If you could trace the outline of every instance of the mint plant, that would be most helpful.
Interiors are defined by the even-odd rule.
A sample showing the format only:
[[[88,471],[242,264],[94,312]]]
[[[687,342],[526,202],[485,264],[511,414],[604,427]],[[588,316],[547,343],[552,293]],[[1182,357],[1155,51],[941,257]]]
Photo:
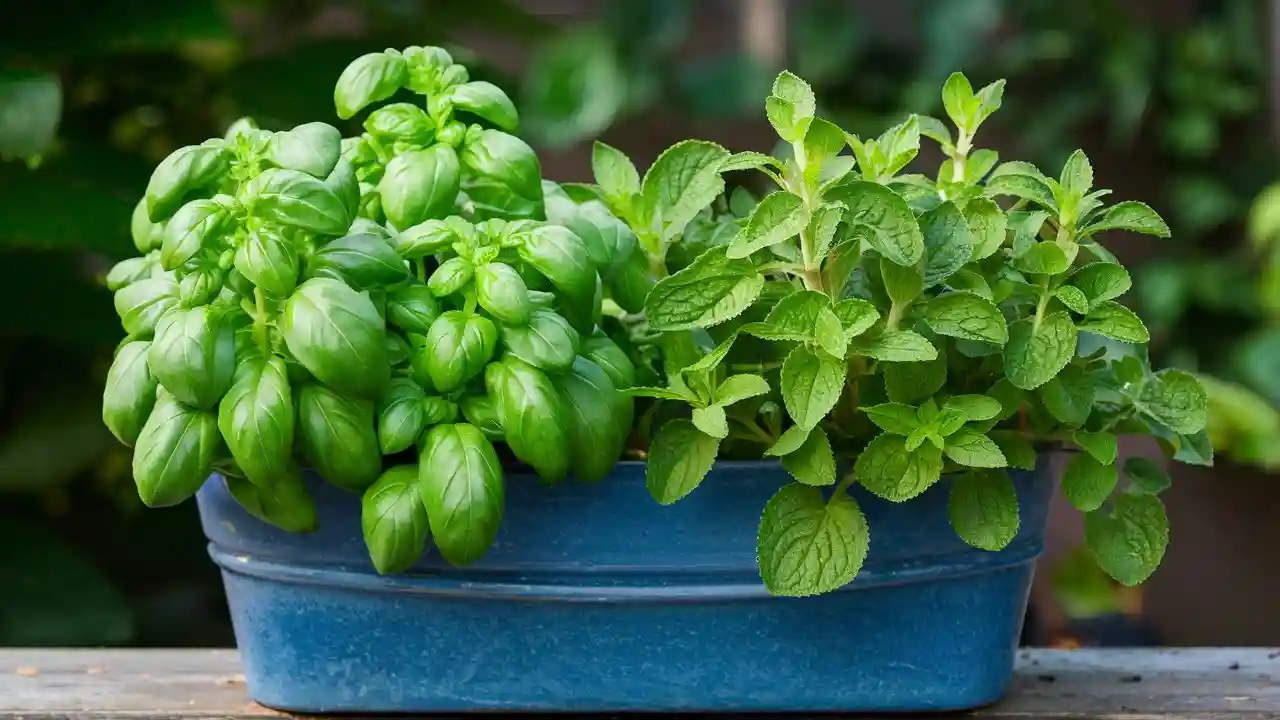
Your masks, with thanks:
[[[463,566],[480,558],[492,543],[505,511],[502,454],[531,466],[546,482],[601,480],[619,456],[631,425],[632,400],[617,390],[635,381],[627,356],[595,329],[601,306],[599,269],[610,267],[627,228],[575,207],[557,211],[577,232],[545,219],[543,182],[536,155],[513,134],[517,113],[506,95],[492,84],[469,81],[467,71],[440,48],[412,48],[360,56],[339,77],[334,97],[339,117],[348,118],[407,89],[416,101],[385,104],[366,115],[362,135],[344,140],[336,128],[320,122],[272,133],[244,118],[223,137],[178,149],[158,165],[133,216],[132,235],[141,256],[118,263],[106,278],[127,335],[117,351],[103,394],[103,421],[122,443],[134,447],[133,472],[141,500],[154,507],[187,500],[215,470],[247,511],[290,532],[315,530],[318,514],[300,472],[309,466],[329,483],[362,496],[364,538],[377,571],[396,572],[412,566],[431,539],[447,561]]]
[[[1133,200],[1109,204],[1083,151],[1073,153],[1057,178],[974,145],[976,133],[1002,103],[1003,80],[975,91],[963,74],[952,74],[941,93],[949,123],[914,115],[875,138],[855,137],[818,115],[815,95],[802,79],[784,71],[764,104],[769,121],[792,152],[786,158],[727,150],[711,142],[685,141],[666,150],[642,176],[622,153],[598,142],[593,159],[596,184],[576,191],[605,205],[630,226],[639,242],[607,280],[611,296],[606,325],[649,382],[628,389],[632,395],[653,399],[639,414],[638,436],[648,439],[647,487],[661,504],[676,502],[695,490],[719,456],[778,458],[792,478],[763,509],[757,554],[764,584],[778,596],[829,592],[855,579],[869,551],[872,531],[849,489],[853,483],[890,502],[909,502],[948,475],[950,520],[960,538],[974,547],[996,551],[1011,543],[1019,528],[1017,497],[1008,469],[1034,470],[1044,448],[1076,447],[1061,482],[1065,495],[1085,516],[1087,544],[1104,569],[1123,584],[1139,584],[1158,566],[1167,546],[1167,520],[1158,494],[1169,482],[1157,465],[1139,459],[1116,465],[1119,434],[1154,434],[1176,461],[1210,464],[1205,391],[1191,374],[1177,370],[1153,371],[1146,358],[1147,328],[1119,299],[1131,286],[1130,274],[1098,240],[1106,230],[1168,236],[1165,222],[1149,207]],[[756,202],[740,189],[726,196],[725,172],[760,171],[777,189]],[[933,176],[905,172],[918,154],[922,136],[937,143],[945,158]]]

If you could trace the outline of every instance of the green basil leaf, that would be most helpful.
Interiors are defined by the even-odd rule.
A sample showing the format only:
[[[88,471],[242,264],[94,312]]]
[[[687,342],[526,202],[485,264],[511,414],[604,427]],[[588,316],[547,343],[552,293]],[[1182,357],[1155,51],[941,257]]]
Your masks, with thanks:
[[[401,102],[386,105],[372,111],[362,124],[368,133],[386,144],[405,143],[411,146],[425,146],[431,144],[435,136],[435,123],[423,109],[414,104]]]
[[[973,258],[975,242],[965,218],[955,203],[947,201],[920,216],[919,229],[923,237],[925,251],[924,286],[931,287],[940,284],[969,262]]]
[[[220,402],[218,412],[218,426],[233,458],[248,480],[260,487],[268,487],[290,471],[295,425],[293,397],[284,359],[274,355],[268,361],[252,360],[239,364],[232,386]]]
[[[445,297],[460,291],[471,282],[474,276],[475,266],[469,261],[460,257],[454,257],[442,263],[432,274],[428,279],[427,285],[431,293],[437,297]]]
[[[299,271],[299,258],[293,245],[275,230],[266,226],[250,232],[237,248],[235,256],[235,268],[251,282],[271,295],[287,296],[297,287]]]
[[[396,236],[395,245],[397,252],[406,259],[415,260],[448,250],[460,238],[446,221],[436,219],[430,219],[403,230]]]
[[[1101,509],[1085,515],[1085,542],[1099,564],[1108,574],[1123,585],[1134,586],[1147,579],[1160,563],[1168,546],[1168,521],[1163,504],[1153,495],[1122,494],[1117,497],[1113,508],[1106,510]]]
[[[498,334],[496,326],[488,319],[483,316],[456,311],[447,311],[439,316],[432,325],[426,337],[425,345],[419,352],[424,355],[432,385],[441,392],[450,392],[481,373],[492,358],[496,349]]]
[[[523,280],[513,267],[504,263],[494,262],[476,268],[474,279],[479,305],[486,311],[504,324],[517,326],[527,324],[530,320],[533,308],[528,296],[528,290]]]
[[[1161,371],[1144,379],[1133,402],[1147,416],[1180,435],[1193,435],[1205,427],[1207,419],[1208,398],[1205,389],[1193,375],[1184,371],[1170,369]]]
[[[642,184],[642,201],[653,222],[642,223],[657,227],[662,242],[667,242],[680,235],[697,214],[713,202],[724,190],[724,182],[720,174],[720,167],[730,154],[726,149],[714,143],[687,139],[672,146],[659,156],[645,174]]]
[[[598,268],[603,269],[619,264],[633,253],[637,242],[634,234],[626,225],[609,213],[605,205],[596,199],[579,204],[570,199],[559,187],[544,180],[544,184],[558,188],[558,193],[547,192],[545,200],[547,221],[551,223],[565,226],[583,241],[592,263]]]
[[[315,277],[335,277],[358,289],[374,288],[397,284],[410,278],[404,259],[381,237],[371,234],[353,234],[332,241],[319,248],[308,261],[308,273]]]
[[[574,365],[580,346],[580,335],[563,317],[549,310],[538,310],[533,312],[530,321],[526,325],[504,327],[501,336],[502,342],[510,354],[526,363],[549,373],[564,372]]]
[[[575,306],[584,307],[592,305],[599,282],[598,275],[589,258],[589,252],[581,239],[567,228],[555,225],[541,225],[518,235],[519,243],[517,251],[520,258],[544,277]]]
[[[132,465],[133,474],[140,498],[148,507],[164,507],[178,504],[193,495],[209,476],[210,468],[220,444],[216,419],[212,413],[185,405],[172,395],[161,393],[137,438]]]
[[[1009,340],[1009,328],[1003,315],[997,306],[989,300],[971,293],[954,291],[937,296],[928,302],[923,317],[930,329],[941,335],[1001,345],[1005,345]]]
[[[460,401],[459,405],[466,422],[477,427],[487,439],[495,442],[503,440],[504,435],[497,407],[493,400],[486,395],[471,395],[463,397]]]
[[[1075,430],[1072,435],[1072,440],[1098,462],[1104,465],[1114,465],[1118,452],[1118,445],[1116,435],[1110,432],[1088,432],[1081,430]]]
[[[824,354],[817,354],[803,345],[794,349],[787,357],[783,364],[781,376],[781,390],[788,414],[799,425],[805,428],[814,428],[837,402],[843,389],[845,378],[845,365],[843,361],[832,358]]]
[[[387,297],[386,316],[387,322],[408,332],[427,334],[431,326],[441,313],[438,302],[427,286],[422,284],[410,284],[398,288],[389,292]]]
[[[971,260],[975,261],[984,259],[993,255],[1002,247],[1006,239],[1007,219],[1002,209],[992,200],[985,198],[976,198],[969,201],[964,207],[964,215],[974,240]]]
[[[793,451],[782,456],[782,465],[799,483],[812,486],[827,486],[834,485],[836,481],[836,465],[830,442],[824,430],[816,426],[809,433],[803,444]]]
[[[180,208],[164,227],[160,256],[161,266],[166,270],[173,270],[181,267],[204,247],[211,247],[228,223],[228,217],[224,208],[214,200],[192,200]]]
[[[916,265],[925,254],[924,238],[914,215],[904,199],[884,186],[869,181],[854,181],[837,185],[826,192],[824,201],[842,202],[846,207],[845,220],[854,230],[855,235],[864,238],[870,247],[894,263],[904,266]]]
[[[606,373],[617,388],[629,388],[635,384],[636,368],[628,355],[602,331],[597,330],[593,335],[582,340],[579,354],[597,365]]]
[[[1128,343],[1145,344],[1151,339],[1146,327],[1138,316],[1124,306],[1110,300],[1097,303],[1078,326],[1078,330],[1092,333]]]
[[[150,255],[146,257],[134,257],[123,260],[112,266],[105,279],[108,290],[114,292],[135,282],[151,277],[153,273],[156,259],[155,255]]]
[[[616,201],[630,198],[640,192],[641,188],[639,175],[634,165],[624,153],[600,141],[593,143],[592,162],[593,174],[596,182],[611,200]]]
[[[719,448],[719,440],[700,431],[689,421],[681,419],[664,424],[652,442],[646,466],[646,483],[651,496],[662,505],[670,505],[686,496],[698,486],[714,464]]]
[[[1070,277],[1069,282],[1083,292],[1092,306],[1119,297],[1129,290],[1132,284],[1129,273],[1124,267],[1114,263],[1094,262],[1078,268]]]
[[[490,364],[485,370],[485,382],[488,393],[497,404],[506,442],[516,457],[533,467],[543,481],[554,482],[562,480],[568,472],[570,456],[569,417],[563,402],[555,387],[544,373],[514,357],[508,357]]]
[[[1086,370],[1074,365],[1067,365],[1060,373],[1039,388],[1040,397],[1046,408],[1054,418],[1066,425],[1080,426],[1086,423],[1093,408],[1095,396],[1095,389],[1092,376]]]
[[[279,167],[303,172],[317,178],[324,178],[334,170],[340,155],[341,133],[332,126],[318,121],[297,126],[291,130],[274,133],[267,144],[263,155],[266,160]]]
[[[307,383],[297,389],[297,437],[302,455],[326,481],[347,491],[361,492],[376,481],[382,470],[382,459],[374,423],[374,407],[372,402],[344,397],[319,384]]]
[[[304,368],[322,382],[345,394],[367,398],[376,397],[388,380],[390,367],[384,342],[385,322],[368,296],[357,292],[340,281],[327,278],[312,278],[300,285],[288,299],[278,327],[290,352]]]
[[[854,474],[858,481],[872,493],[887,500],[901,502],[918,496],[939,480],[942,468],[942,451],[931,443],[925,443],[912,450],[907,450],[905,437],[885,433],[875,437],[855,460]]]
[[[135,246],[140,254],[146,254],[154,248],[152,241],[154,226],[149,217],[146,198],[144,196],[136,203],[132,212],[130,222],[130,233]]]
[[[168,219],[196,192],[213,187],[228,171],[232,154],[224,147],[203,144],[182,147],[174,151],[158,164],[150,178],[144,196],[148,218],[153,224]]]
[[[372,563],[379,574],[397,573],[408,569],[417,561],[425,548],[429,530],[427,512],[419,490],[419,467],[411,465],[401,465],[389,469],[363,493],[361,504],[361,522],[363,535]]]
[[[522,199],[536,204],[540,211],[543,200],[541,166],[532,148],[518,137],[498,130],[486,129],[474,134],[470,133],[459,154],[461,164],[479,177],[501,185]],[[472,195],[473,181],[468,180],[467,195]]]
[[[203,410],[211,408],[221,399],[231,384],[236,367],[234,330],[221,312],[208,306],[201,306],[183,310],[177,310],[165,316],[157,327],[155,339],[148,351],[148,363],[157,380],[181,402]]]
[[[1008,330],[1009,338],[1004,350],[1004,364],[1007,377],[1014,386],[1024,390],[1033,390],[1046,383],[1060,372],[1075,354],[1077,334],[1075,325],[1067,312],[1061,311],[1045,315],[1037,328],[1034,318],[1025,318],[1010,324]]]
[[[801,198],[789,192],[779,191],[766,196],[754,209],[743,228],[727,250],[727,256],[731,259],[745,258],[758,250],[775,245],[797,235],[807,227],[810,219],[809,212]]]
[[[394,378],[376,404],[379,445],[382,454],[389,455],[403,451],[414,445],[427,425],[427,416],[425,404],[426,396],[422,388],[409,378]]]
[[[224,483],[231,494],[247,512],[261,520],[289,532],[302,533],[315,531],[319,526],[317,509],[297,467],[293,466],[285,473],[275,478],[268,487],[260,487],[245,479],[228,474],[223,475]]]
[[[493,543],[501,524],[505,500],[504,482],[500,464],[492,445],[476,427],[463,423],[449,425],[437,425],[428,431],[419,460],[419,486],[434,541],[444,558],[453,565],[465,566],[481,558]]]
[[[441,219],[453,213],[460,189],[461,169],[458,156],[451,147],[438,145],[424,150],[415,150],[399,154],[387,164],[385,173],[379,182],[377,188],[387,220],[397,229],[411,227],[430,219]]]
[[[977,432],[962,429],[945,435],[944,452],[948,458],[961,465],[982,468],[1001,468],[1007,466],[1007,461],[997,444],[985,435]]]
[[[577,480],[585,482],[597,482],[606,478],[621,455],[630,432],[634,411],[634,402],[630,397],[619,392],[609,377],[599,366],[584,358],[575,358],[570,371],[550,378],[562,399],[569,424],[570,471]]]
[[[833,591],[851,582],[865,562],[870,540],[868,524],[857,504],[848,494],[840,493],[827,500],[818,488],[795,483],[783,487],[766,505],[761,521],[757,551],[762,579],[770,593],[780,596],[809,596]]]
[[[714,248],[702,254],[689,266],[657,283],[649,293],[645,303],[645,311],[650,327],[656,330],[669,331],[713,326],[737,316],[749,307],[759,295],[764,285],[764,278],[748,259],[728,259],[723,248]]]
[[[299,171],[280,168],[266,169],[247,184],[242,192],[251,211],[263,219],[323,235],[344,235],[354,219],[344,200],[322,180]]]
[[[455,109],[466,111],[492,123],[502,130],[514,132],[518,124],[518,116],[516,108],[505,92],[491,83],[483,81],[471,81],[453,87],[450,91],[448,97]]]
[[[116,292],[113,299],[116,311],[121,318],[124,331],[131,336],[142,336],[154,332],[159,319],[178,305],[179,289],[178,284],[169,279],[159,278],[152,278],[139,281],[129,285]]]
[[[1133,200],[1119,203],[1107,209],[1079,233],[1081,237],[1088,237],[1100,232],[1110,230],[1123,230],[1161,237],[1170,237],[1169,227],[1161,217],[1147,205]]]
[[[1131,482],[1129,492],[1140,494],[1156,495],[1171,487],[1171,480],[1165,470],[1147,458],[1139,457],[1132,457],[1127,459],[1124,465],[1124,472]]]
[[[350,63],[340,75],[334,90],[334,102],[339,118],[347,120],[369,104],[389,98],[409,81],[408,63],[400,54],[384,53],[366,53]]]
[[[1077,453],[1070,459],[1061,481],[1063,493],[1070,503],[1081,511],[1087,513],[1098,509],[1105,503],[1117,484],[1117,470],[1114,464],[1104,464],[1100,462],[1089,453]]]
[[[130,447],[134,445],[156,401],[157,381],[150,370],[147,358],[151,342],[136,340],[124,343],[117,351],[107,375],[102,402],[102,418],[107,427],[119,441]]]
[[[852,354],[865,356],[887,362],[925,362],[934,360],[938,355],[937,349],[923,336],[909,330],[884,330],[877,334],[861,336],[853,339],[850,344],[850,350]]]
[[[639,313],[643,311],[645,301],[654,283],[649,274],[648,260],[646,254],[636,245],[625,260],[616,269],[609,279],[610,295],[614,302],[629,313]]]
[[[997,470],[965,472],[956,478],[950,488],[948,500],[948,515],[953,528],[962,540],[973,547],[989,551],[1003,550],[1017,535],[1019,528],[1019,511],[1017,493],[1012,481],[1005,472]]]

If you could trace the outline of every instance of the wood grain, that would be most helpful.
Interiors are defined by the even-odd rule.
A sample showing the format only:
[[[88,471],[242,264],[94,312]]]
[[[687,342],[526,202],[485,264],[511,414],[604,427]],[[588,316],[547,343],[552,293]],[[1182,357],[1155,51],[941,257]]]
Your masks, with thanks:
[[[1050,720],[1093,718],[1109,720],[1175,719],[1200,720],[1280,720],[1280,649],[1240,649],[1104,650],[1028,650],[1019,654],[1017,675],[1007,698],[997,705],[969,714],[943,716],[991,719]],[[167,718],[257,718],[281,716],[249,701],[236,652],[225,650],[28,650],[0,650],[0,720]]]

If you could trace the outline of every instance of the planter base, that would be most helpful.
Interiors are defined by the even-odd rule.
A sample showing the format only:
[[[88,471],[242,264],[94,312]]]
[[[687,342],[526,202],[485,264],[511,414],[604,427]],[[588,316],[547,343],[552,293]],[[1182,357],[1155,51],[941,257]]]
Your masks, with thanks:
[[[479,564],[463,571],[449,568],[433,555],[407,575],[379,578],[362,555],[357,498],[315,484],[323,528],[309,537],[280,533],[242,512],[216,477],[200,493],[201,511],[213,556],[222,569],[251,697],[268,707],[303,712],[419,712],[481,710],[640,711],[757,711],[956,710],[988,704],[1002,696],[1010,675],[1052,483],[1025,473],[1017,476],[1024,532],[999,554],[974,551],[960,545],[945,522],[945,482],[907,505],[891,505],[859,494],[872,531],[871,560],[854,584],[830,595],[799,599],[768,598],[754,569],[754,537],[762,504],[786,479],[773,464],[728,464],[713,471],[699,490],[677,506],[658,508],[644,490],[642,468],[625,468],[599,486],[536,486],[526,478],[509,478],[508,515],[499,543]]]

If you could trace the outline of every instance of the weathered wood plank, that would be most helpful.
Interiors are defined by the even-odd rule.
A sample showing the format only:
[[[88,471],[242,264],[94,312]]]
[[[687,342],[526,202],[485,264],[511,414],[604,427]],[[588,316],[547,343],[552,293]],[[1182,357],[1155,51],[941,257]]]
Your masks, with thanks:
[[[1280,649],[1223,649],[1028,651],[1020,653],[1017,675],[1007,700],[971,715],[984,720],[1065,720],[1069,718],[1227,720],[1280,719]],[[280,715],[249,702],[235,651],[207,650],[0,650],[0,720],[167,718],[243,718],[251,720]]]

